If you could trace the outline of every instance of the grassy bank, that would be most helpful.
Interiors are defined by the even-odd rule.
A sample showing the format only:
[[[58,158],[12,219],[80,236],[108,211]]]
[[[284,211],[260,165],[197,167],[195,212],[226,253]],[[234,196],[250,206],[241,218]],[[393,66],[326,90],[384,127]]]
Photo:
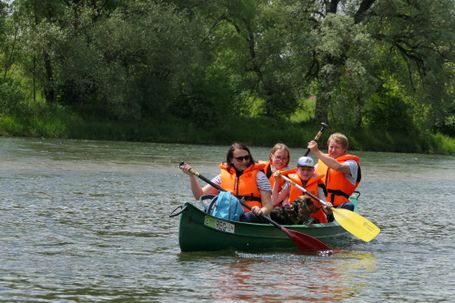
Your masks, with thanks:
[[[115,121],[98,117],[84,118],[73,112],[66,111],[60,107],[21,117],[9,115],[0,115],[0,136],[16,136],[62,138],[108,140],[118,140],[152,142],[211,144],[227,145],[235,141],[240,141],[251,145],[264,146],[271,146],[277,142],[283,142],[292,147],[303,147],[309,139],[313,138],[320,127],[318,122],[310,121],[297,123],[293,122],[281,122],[264,118],[244,118],[219,125],[200,127],[183,120],[169,117],[158,120]],[[397,134],[374,130],[346,130],[329,128],[321,141],[322,143],[330,132],[338,131],[346,133],[351,141],[351,148],[356,150],[375,151],[408,152],[448,154],[455,154],[455,139],[439,134]]]

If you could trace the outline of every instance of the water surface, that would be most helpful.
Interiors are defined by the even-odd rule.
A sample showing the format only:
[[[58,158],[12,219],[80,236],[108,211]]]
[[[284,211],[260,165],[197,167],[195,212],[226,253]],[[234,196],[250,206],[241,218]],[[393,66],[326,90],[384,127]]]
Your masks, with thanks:
[[[187,176],[178,171],[178,163],[183,160],[191,162],[195,168],[208,177],[216,175],[218,162],[224,159],[228,146],[191,145],[90,141],[0,138],[0,302],[298,302],[451,302],[455,291],[454,274],[455,266],[455,239],[453,226],[449,225],[455,209],[455,156],[382,153],[358,153],[362,158],[361,213],[377,224],[383,231],[372,243],[357,242],[331,256],[305,256],[288,253],[270,253],[254,254],[239,252],[181,253],[178,244],[178,218],[169,218],[169,213],[183,202],[192,200]],[[267,159],[268,148],[251,147],[255,159]],[[292,149],[293,161],[306,149]]]

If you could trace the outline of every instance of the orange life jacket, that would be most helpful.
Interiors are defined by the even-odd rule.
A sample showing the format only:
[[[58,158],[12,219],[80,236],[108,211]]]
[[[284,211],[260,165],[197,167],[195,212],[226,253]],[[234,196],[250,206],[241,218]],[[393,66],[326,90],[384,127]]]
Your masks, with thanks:
[[[358,156],[350,154],[346,154],[336,158],[339,163],[343,163],[349,160],[353,160],[357,163],[358,167],[358,174],[356,184],[353,184],[347,180],[344,173],[328,168],[326,164],[319,160],[316,171],[319,175],[323,175],[323,180],[327,188],[328,194],[327,198],[334,206],[338,206],[350,200],[349,198],[355,190],[360,182],[361,178],[361,171],[359,162],[361,160]]]
[[[297,167],[296,167],[289,169],[285,171],[282,171],[282,175],[287,176],[291,174],[295,174],[297,171]]]
[[[257,172],[263,169],[263,165],[259,164],[254,164],[244,170],[240,176],[237,176],[236,172],[234,167],[232,165],[229,169],[226,163],[220,163],[221,179],[221,187],[226,190],[231,192],[235,196],[240,199],[244,198],[247,205],[251,207],[255,206],[262,207],[261,194],[257,182]],[[250,211],[245,207],[243,207],[245,212]]]
[[[313,176],[309,178],[305,186],[300,178],[297,174],[289,174],[288,177],[293,181],[305,188],[309,192],[318,197],[320,196],[318,190],[319,186],[324,184],[322,180],[324,176],[314,174]],[[322,209],[321,204],[316,200],[312,198],[313,203],[319,208],[317,212],[311,214],[311,217],[317,219],[321,224],[328,223],[327,218],[325,214]],[[288,201],[291,203],[299,197],[305,193],[296,187],[297,186],[289,185],[291,186],[289,194]],[[324,200],[325,197],[319,197]]]
[[[289,176],[289,174],[293,174],[296,173],[297,169],[298,168],[291,168],[293,169],[284,170],[286,171],[281,171],[281,174],[285,176]],[[283,178],[280,183],[281,184],[279,188],[278,193],[281,191],[284,185],[285,181]],[[273,207],[278,206],[282,206],[282,205],[284,201],[280,201],[273,205]],[[272,189],[273,191],[273,186]],[[272,178],[273,180],[273,177]]]
[[[274,179],[271,165],[271,161],[258,161],[259,165],[263,164],[262,165],[265,167],[262,169],[266,176],[269,180],[271,185],[272,190],[273,190],[275,182],[275,177]],[[285,182],[283,178],[280,182],[280,185],[278,191],[282,191],[281,190]]]

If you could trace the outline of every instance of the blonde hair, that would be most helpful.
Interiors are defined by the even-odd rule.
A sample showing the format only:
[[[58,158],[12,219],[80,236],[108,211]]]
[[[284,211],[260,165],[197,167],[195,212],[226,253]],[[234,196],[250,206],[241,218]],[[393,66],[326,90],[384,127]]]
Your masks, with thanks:
[[[287,154],[287,158],[286,167],[289,163],[290,159],[290,151],[288,147],[283,143],[276,143],[272,148],[269,155],[269,160],[272,161],[271,156],[278,150],[284,150]]]
[[[331,141],[334,141],[339,144],[346,150],[347,150],[349,146],[349,142],[347,137],[344,134],[340,133],[334,133],[332,134],[331,134],[327,141],[327,145],[329,145]]]

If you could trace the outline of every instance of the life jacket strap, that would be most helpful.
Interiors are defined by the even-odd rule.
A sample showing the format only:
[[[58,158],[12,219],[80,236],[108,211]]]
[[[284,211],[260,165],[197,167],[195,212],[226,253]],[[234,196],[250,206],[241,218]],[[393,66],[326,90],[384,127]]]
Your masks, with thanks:
[[[349,195],[346,193],[340,190],[338,190],[328,189],[328,193],[332,194],[331,195],[331,201],[329,201],[333,204],[335,197],[336,196],[342,196],[348,199],[349,199],[350,195]]]
[[[266,176],[268,179],[272,176],[272,172],[271,165],[270,165],[267,167]]]
[[[256,201],[260,202],[262,201],[261,198],[257,197],[255,197],[250,195],[248,196],[235,196],[239,199],[244,199],[246,201]]]

